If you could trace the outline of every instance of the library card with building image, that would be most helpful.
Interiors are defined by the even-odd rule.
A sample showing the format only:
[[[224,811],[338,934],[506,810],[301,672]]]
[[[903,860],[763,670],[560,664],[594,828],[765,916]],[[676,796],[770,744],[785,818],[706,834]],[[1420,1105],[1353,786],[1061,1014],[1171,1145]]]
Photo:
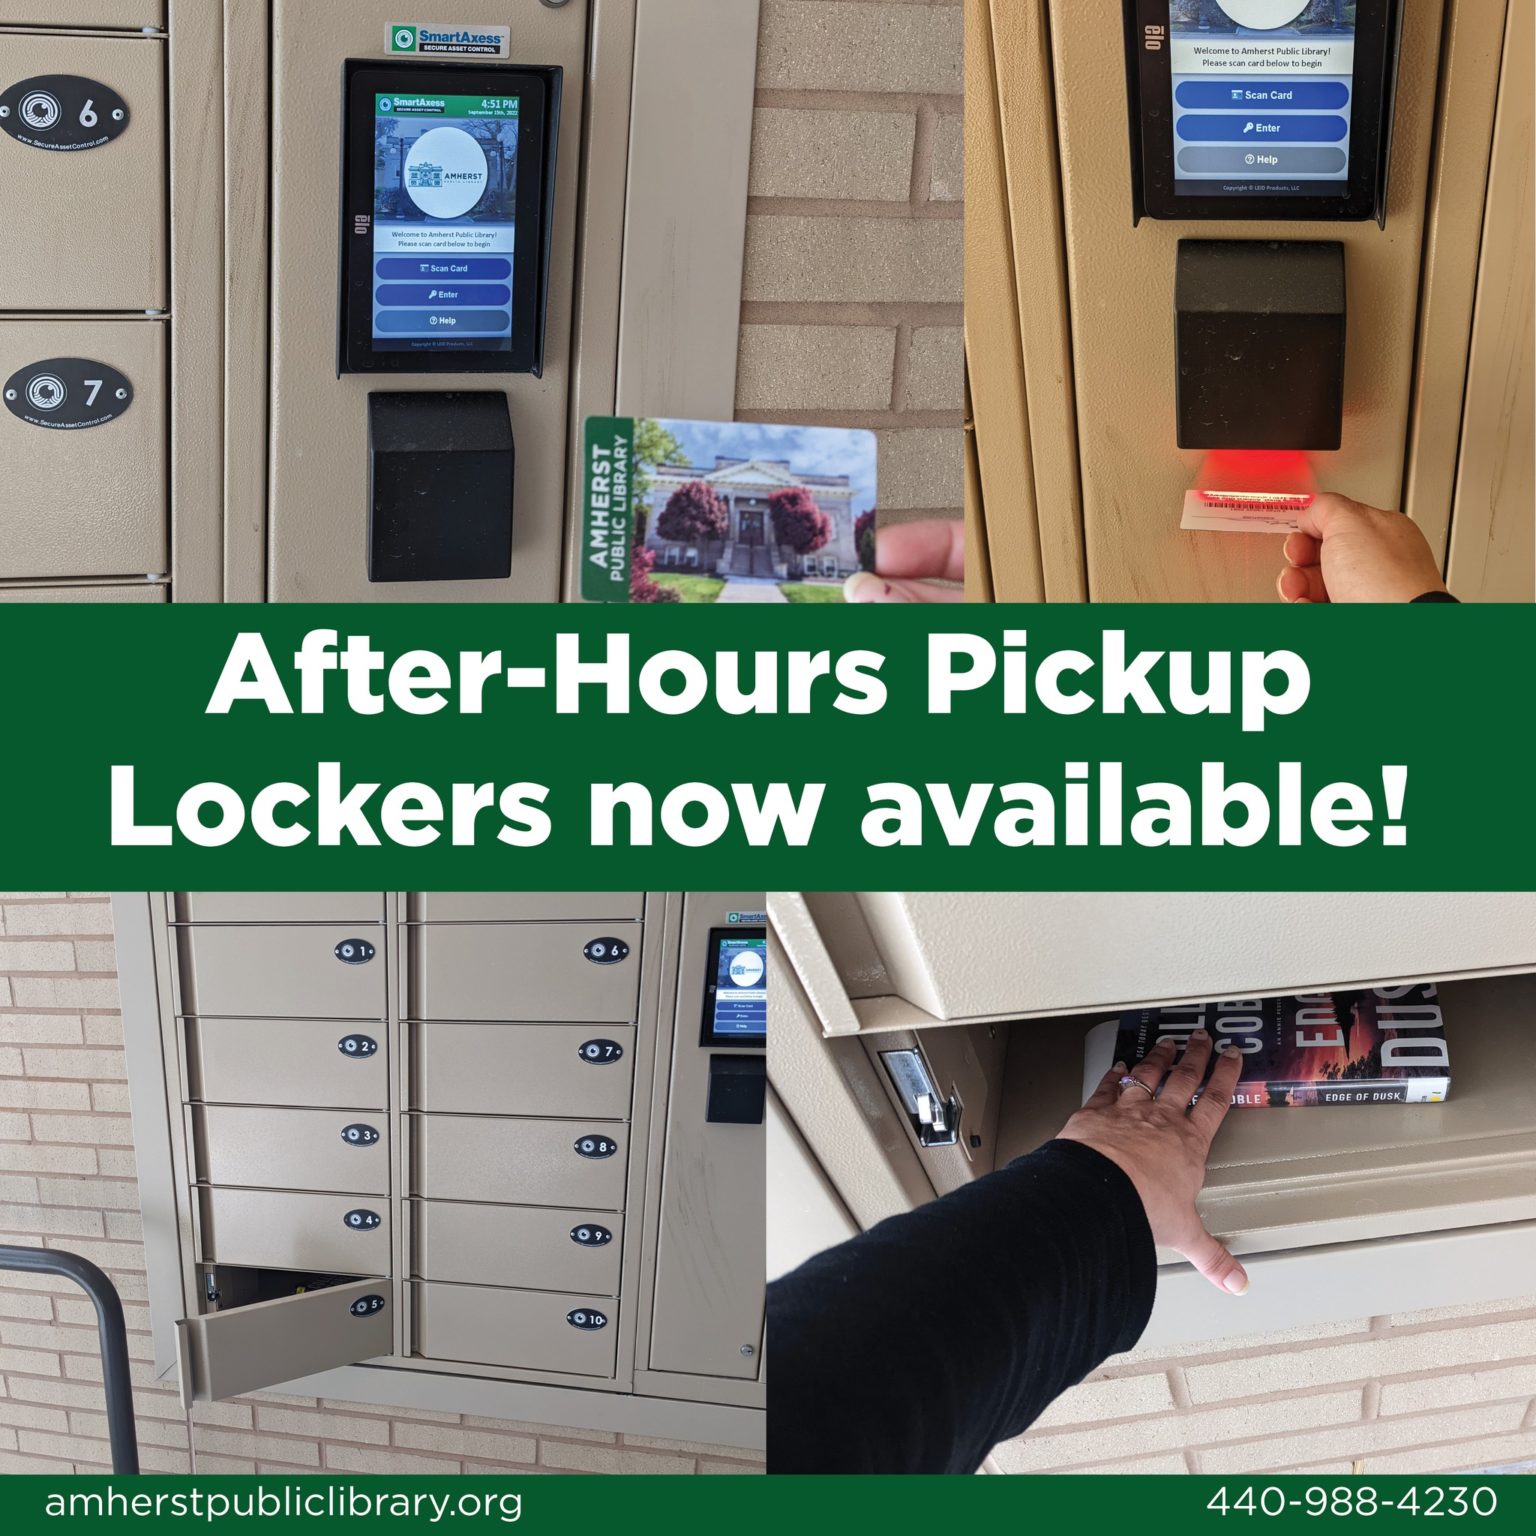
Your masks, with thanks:
[[[841,602],[847,577],[873,566],[877,499],[877,441],[870,431],[754,423],[723,423],[640,417],[590,417],[586,423],[581,595],[587,600],[611,602],[774,603]]]

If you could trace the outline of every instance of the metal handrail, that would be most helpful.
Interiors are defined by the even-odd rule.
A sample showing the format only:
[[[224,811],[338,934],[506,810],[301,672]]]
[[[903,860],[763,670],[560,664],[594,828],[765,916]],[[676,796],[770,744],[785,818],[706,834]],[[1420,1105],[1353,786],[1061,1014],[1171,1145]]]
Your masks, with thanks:
[[[140,1473],[125,1319],[120,1297],[112,1281],[98,1266],[75,1254],[0,1244],[0,1270],[55,1274],[73,1280],[83,1288],[95,1306],[103,1363],[103,1376],[113,1471],[121,1476]]]

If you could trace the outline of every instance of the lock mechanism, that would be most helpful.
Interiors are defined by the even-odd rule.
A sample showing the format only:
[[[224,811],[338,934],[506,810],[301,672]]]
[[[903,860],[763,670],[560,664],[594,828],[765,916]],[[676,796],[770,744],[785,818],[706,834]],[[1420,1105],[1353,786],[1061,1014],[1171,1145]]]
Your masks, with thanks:
[[[914,1049],[880,1052],[881,1059],[906,1112],[919,1143],[924,1149],[956,1145],[958,1140],[962,1107],[957,1098],[941,1094],[921,1053]]]
[[[376,955],[375,945],[363,938],[348,938],[337,943],[333,951],[337,959],[348,965],[359,965],[369,963]]]
[[[599,937],[591,940],[584,946],[582,952],[585,958],[596,964],[615,964],[627,959],[631,952],[631,947],[625,940],[614,937]]]

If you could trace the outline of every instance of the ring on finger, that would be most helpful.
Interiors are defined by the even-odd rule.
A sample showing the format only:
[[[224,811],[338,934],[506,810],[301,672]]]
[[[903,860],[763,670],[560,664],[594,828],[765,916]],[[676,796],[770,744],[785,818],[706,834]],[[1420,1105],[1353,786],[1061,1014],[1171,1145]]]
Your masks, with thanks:
[[[1146,1092],[1151,1099],[1156,1099],[1157,1091],[1155,1087],[1127,1073],[1119,1079],[1119,1085],[1123,1093],[1127,1089],[1133,1087],[1139,1088]]]

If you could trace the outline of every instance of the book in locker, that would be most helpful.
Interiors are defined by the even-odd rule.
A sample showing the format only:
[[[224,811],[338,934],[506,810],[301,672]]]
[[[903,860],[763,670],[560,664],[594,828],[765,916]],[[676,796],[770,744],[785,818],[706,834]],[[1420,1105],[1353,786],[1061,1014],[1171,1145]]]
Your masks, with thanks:
[[[1269,1107],[1442,1102],[1450,1087],[1449,1059],[1437,989],[1432,983],[1362,990],[1342,990],[1251,1000],[1233,1000],[1127,1011],[1092,1028],[1085,1044],[1084,1099],[1117,1059],[1134,1068],[1162,1038],[1172,1039],[1181,1052],[1195,1029],[1206,1028],[1222,1052],[1238,1051],[1244,1059],[1233,1107]]]

